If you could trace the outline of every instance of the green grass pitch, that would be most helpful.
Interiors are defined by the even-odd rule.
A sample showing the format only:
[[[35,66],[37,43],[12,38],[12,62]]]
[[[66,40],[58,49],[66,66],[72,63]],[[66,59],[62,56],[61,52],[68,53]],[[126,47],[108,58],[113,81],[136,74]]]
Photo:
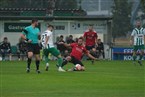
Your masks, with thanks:
[[[25,72],[26,68],[26,62],[18,61],[8,61],[6,62],[0,62],[0,97],[145,97],[145,83],[144,85],[145,77],[145,73],[144,66],[134,65],[133,66],[132,61],[96,61],[94,65],[92,65],[90,61],[86,61],[82,62],[84,63],[86,67],[86,71],[82,72],[58,72],[55,65],[57,63],[53,61],[51,62],[50,63],[50,67],[48,72],[44,70],[45,66],[44,62],[41,62],[41,64],[40,69],[42,73],[38,75],[35,71],[35,66],[34,61],[31,66],[31,71],[29,74]],[[68,68],[72,66],[72,64],[68,64],[65,68]]]

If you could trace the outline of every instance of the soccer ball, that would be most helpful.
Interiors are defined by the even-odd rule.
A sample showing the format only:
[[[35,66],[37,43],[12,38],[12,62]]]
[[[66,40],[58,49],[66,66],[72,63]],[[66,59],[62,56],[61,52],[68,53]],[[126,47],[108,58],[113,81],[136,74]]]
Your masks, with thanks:
[[[82,66],[80,64],[76,64],[75,67],[77,71],[78,69],[78,71],[82,70]]]

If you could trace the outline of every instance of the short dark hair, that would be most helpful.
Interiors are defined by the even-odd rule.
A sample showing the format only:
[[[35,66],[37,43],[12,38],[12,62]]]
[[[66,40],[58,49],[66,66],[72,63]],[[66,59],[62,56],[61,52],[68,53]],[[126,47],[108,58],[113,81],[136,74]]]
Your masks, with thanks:
[[[61,38],[63,38],[63,35],[60,35]]]
[[[98,39],[98,41],[101,41],[101,39]]]
[[[80,39],[84,40],[84,38],[82,37],[77,38]]]
[[[55,28],[53,27],[55,26],[51,25],[46,26],[49,28],[50,27]]]
[[[89,26],[95,26],[93,24],[89,24]]]
[[[74,37],[71,35],[69,35],[69,37]]]
[[[6,40],[9,38],[5,37],[2,39]]]
[[[36,19],[32,19],[32,22],[30,23],[38,22],[38,20]]]

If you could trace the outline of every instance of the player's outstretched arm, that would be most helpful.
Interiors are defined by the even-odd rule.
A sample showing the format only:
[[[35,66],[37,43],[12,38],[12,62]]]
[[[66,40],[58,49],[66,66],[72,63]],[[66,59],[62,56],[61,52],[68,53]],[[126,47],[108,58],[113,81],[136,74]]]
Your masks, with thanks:
[[[62,44],[66,47],[71,47],[71,45],[63,42],[59,42],[58,44]]]
[[[98,60],[98,59],[94,57],[89,53],[87,53],[87,56],[92,59],[94,60]]]
[[[20,37],[25,40],[26,40],[26,38],[24,34],[21,34]]]

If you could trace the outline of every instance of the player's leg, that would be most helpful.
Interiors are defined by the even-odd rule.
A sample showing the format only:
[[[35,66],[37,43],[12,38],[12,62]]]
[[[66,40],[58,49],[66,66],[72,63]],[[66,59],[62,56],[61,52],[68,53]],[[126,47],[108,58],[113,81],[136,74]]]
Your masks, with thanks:
[[[19,51],[18,50],[17,55],[19,62],[21,60],[20,57],[21,51]]]
[[[135,46],[133,48],[133,61],[135,62],[137,57],[137,53],[136,55],[138,48],[139,47]]]
[[[40,48],[38,44],[35,44],[34,47],[35,47],[33,52],[35,56],[36,71],[38,73],[40,73],[39,67],[40,63]]]
[[[97,53],[96,48],[92,48],[92,51],[91,49],[90,53],[93,57],[97,58]],[[92,64],[94,64],[94,60],[91,60]]]
[[[40,55],[39,54],[35,54],[35,58],[36,70],[37,73],[40,73],[39,67],[40,63]]]
[[[42,61],[43,57],[43,50],[41,48],[40,53],[40,58]]]
[[[19,52],[22,52],[19,54],[23,54],[21,56],[23,61],[24,59],[25,51],[24,50]]]
[[[9,57],[9,61],[11,61],[12,60],[12,56],[11,51],[8,51]]]
[[[66,71],[62,69],[62,66],[63,60],[59,51],[55,48],[50,48],[49,52],[53,55],[58,58],[57,62],[58,68],[59,66],[58,71],[60,71],[64,72]]]
[[[27,66],[27,70],[26,70],[28,74],[30,71],[30,67],[33,55],[33,54],[34,53],[29,51],[28,53]]]
[[[144,45],[142,45],[138,48],[140,49],[140,54],[138,62],[140,65],[141,66],[142,66],[142,62],[141,61],[143,57],[144,53]]]
[[[27,70],[26,70],[28,74],[30,71],[30,67],[33,55],[33,45],[32,44],[28,44],[28,48],[27,57],[28,57],[27,62]]]
[[[3,49],[1,49],[2,60],[5,61],[5,50]]]
[[[48,56],[49,54],[49,50],[48,49],[44,49],[43,51],[44,59],[45,57],[46,69],[44,70],[48,71],[49,65],[49,60]]]
[[[103,58],[104,59],[105,59],[105,55],[104,50],[101,50]]]
[[[81,72],[82,71],[86,70],[85,69],[85,68],[82,62],[74,57],[72,55],[71,57],[71,61],[74,65],[79,64],[82,66]],[[75,71],[77,71],[75,67],[74,70]]]
[[[71,56],[66,56],[68,57],[64,58],[62,65],[62,67],[66,65],[70,60],[71,62]]]

